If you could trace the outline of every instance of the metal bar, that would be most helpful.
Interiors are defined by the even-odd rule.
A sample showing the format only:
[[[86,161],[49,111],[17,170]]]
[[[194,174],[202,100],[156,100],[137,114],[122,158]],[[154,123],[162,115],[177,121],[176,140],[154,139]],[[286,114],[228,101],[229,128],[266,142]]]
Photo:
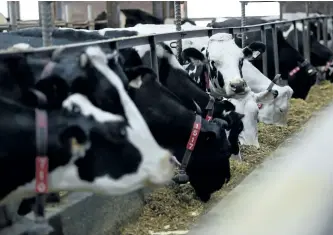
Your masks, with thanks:
[[[320,20],[316,20],[315,25],[316,23],[317,28],[316,26],[317,41],[320,41],[321,32],[320,27]]]
[[[274,28],[280,25],[287,24],[291,24],[295,22],[301,22],[315,19],[320,18],[320,19],[327,18],[333,18],[333,16],[329,16],[325,17],[310,17],[305,19],[301,19],[292,21],[276,22],[261,24],[253,26],[237,27],[222,28],[214,29],[205,29],[186,31],[168,33],[160,34],[154,34],[156,43],[160,42],[167,41],[190,38],[197,37],[202,37],[207,36],[208,31],[212,31],[212,34],[224,32],[224,33],[228,33],[232,29],[234,33],[238,33],[242,31],[241,29],[244,28],[247,32],[256,31],[260,30],[262,27],[266,29]],[[85,47],[85,46],[96,45],[106,46],[113,42],[117,42],[119,46],[119,49],[124,48],[132,47],[146,44],[150,44],[148,40],[149,34],[144,36],[139,36],[127,38],[115,39],[101,40],[97,41],[80,43],[76,43],[64,45],[62,47],[67,49]],[[60,46],[53,46],[55,47],[43,48],[35,48],[31,51],[36,52],[51,52]],[[24,26],[31,26],[23,22],[20,22],[19,25]],[[0,25],[0,27],[5,29],[9,25],[5,24],[4,25]],[[1,52],[1,54],[10,54],[16,52]],[[25,53],[24,51],[19,53]],[[255,30],[251,29],[254,28]]]
[[[170,18],[170,1],[165,1],[163,2],[164,6],[164,18]]]
[[[92,6],[93,5],[89,4],[87,6],[87,12],[88,26],[89,24],[88,28],[89,30],[93,30],[94,28],[94,22],[92,10]]]
[[[298,40],[298,34],[296,30],[294,30],[294,48],[298,50],[299,50],[299,40],[298,42],[299,38]],[[296,22],[293,23],[294,29],[296,29]]]
[[[65,20],[67,27],[71,27],[73,25],[69,22],[72,22],[71,17],[72,16],[71,13],[70,8],[68,4],[66,4],[65,7]]]
[[[330,31],[331,37],[331,48],[329,49],[333,50],[333,42],[332,44],[333,40],[333,27],[331,27],[331,33]],[[333,23],[333,17],[330,17],[332,21]]]
[[[246,15],[245,10],[246,2],[241,2],[241,25],[242,27],[246,25]],[[245,44],[246,36],[245,30],[242,34],[242,48],[244,48],[246,43]]]
[[[63,2],[61,1],[56,1],[55,4],[55,8],[56,12],[55,19],[58,20],[62,20],[63,18]]]
[[[309,14],[309,2],[305,2],[305,9],[306,15],[308,18]]]
[[[283,14],[284,10],[283,9],[285,4],[283,2],[279,2],[279,8],[280,6],[279,13],[279,18],[281,22],[283,19]]]
[[[11,30],[16,30],[17,28],[17,18],[16,13],[17,13],[15,5],[15,2],[14,1],[10,1],[9,4],[9,11],[10,15],[9,16],[10,20]]]
[[[302,21],[303,25],[302,24],[303,32],[303,52],[304,58],[308,60],[309,61],[310,61],[309,46],[308,33],[307,34],[308,29],[307,24],[306,26],[307,22],[307,21],[304,20]]]
[[[153,1],[152,4],[153,11],[153,15],[158,18],[163,19],[163,2],[161,1]]]
[[[184,13],[184,18],[187,18],[188,16],[188,4],[187,3],[189,2],[185,1],[184,1],[183,5]]]
[[[275,70],[275,74],[279,74],[279,60],[278,49],[277,34],[277,30],[275,26],[273,26],[272,29],[273,45],[274,61]]]
[[[328,39],[327,35],[328,37],[327,24],[327,19],[325,19],[327,18],[323,19],[323,32],[322,30],[323,36],[324,44],[327,48],[328,44]]]
[[[157,75],[157,79],[159,80],[159,75],[158,60],[156,50],[156,44],[154,36],[150,36],[148,39],[150,47],[150,52],[151,64],[151,68],[155,71]]]
[[[179,31],[181,31],[181,10],[180,1],[176,1],[174,2],[175,16],[176,30]],[[177,42],[177,58],[180,62],[182,64],[181,58],[182,46],[182,42],[181,37]]]
[[[121,24],[120,23],[120,11],[119,2],[115,1],[108,1],[106,2],[107,16],[107,26],[111,28],[119,28]]]
[[[53,23],[52,15],[51,2],[49,1],[43,1],[41,6],[42,14],[41,12],[42,18],[42,33],[43,45],[44,47],[51,46],[52,44],[52,21]]]
[[[21,17],[20,19],[20,2],[19,1],[15,1],[15,7],[16,13],[17,21],[20,21]]]
[[[267,59],[267,51],[265,51],[262,56],[262,62],[263,70],[263,74],[266,76],[268,76]],[[265,31],[264,27],[262,27],[261,32],[261,38],[262,42],[266,45],[266,29]]]

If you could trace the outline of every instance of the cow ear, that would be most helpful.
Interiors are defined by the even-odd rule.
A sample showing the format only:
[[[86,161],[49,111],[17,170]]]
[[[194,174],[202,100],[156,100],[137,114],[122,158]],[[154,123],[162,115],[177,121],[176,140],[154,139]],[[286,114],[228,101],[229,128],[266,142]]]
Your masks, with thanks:
[[[190,48],[186,48],[186,49],[182,51],[181,56],[183,61],[185,61],[192,62],[190,61],[195,60],[199,61],[204,62],[205,58],[204,54],[195,48],[191,47]]]
[[[243,53],[245,58],[250,59],[254,59],[258,57],[260,55],[265,52],[266,48],[265,44],[261,42],[257,41],[252,43],[243,49]]]

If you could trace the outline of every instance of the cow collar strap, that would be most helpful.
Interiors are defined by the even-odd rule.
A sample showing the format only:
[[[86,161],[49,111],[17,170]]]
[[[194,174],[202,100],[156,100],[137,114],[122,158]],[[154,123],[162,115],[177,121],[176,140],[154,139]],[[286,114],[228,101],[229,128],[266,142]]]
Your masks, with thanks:
[[[184,184],[188,182],[189,181],[189,177],[186,173],[186,168],[190,160],[191,155],[196,145],[196,142],[199,136],[201,128],[202,122],[202,118],[201,116],[196,114],[195,122],[194,122],[192,130],[187,144],[185,153],[183,157],[179,172],[174,178],[174,181],[179,184]]]
[[[208,121],[211,121],[213,116],[214,111],[214,107],[215,99],[214,97],[210,96],[210,99],[205,109],[208,111],[206,117],[204,118]]]
[[[45,197],[48,190],[48,174],[49,160],[47,155],[48,141],[48,116],[46,111],[38,108],[36,108],[35,111],[36,140],[36,147],[35,170],[35,192],[37,193],[35,203],[34,213],[35,217],[35,223],[29,230],[26,234],[48,234],[53,231],[53,227],[49,226],[45,218]],[[33,91],[37,98],[40,104],[46,104],[47,100],[44,94],[38,91]]]

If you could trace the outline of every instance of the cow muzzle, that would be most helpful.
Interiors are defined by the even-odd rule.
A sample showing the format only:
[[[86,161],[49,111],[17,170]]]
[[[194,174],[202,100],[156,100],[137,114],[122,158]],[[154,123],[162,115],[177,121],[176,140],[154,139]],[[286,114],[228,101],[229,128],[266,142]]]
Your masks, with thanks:
[[[242,79],[237,79],[237,81],[234,81],[230,82],[230,88],[233,92],[237,93],[241,93],[246,91],[247,85],[246,81]]]
[[[166,184],[166,183],[170,182],[175,172],[176,166],[180,166],[178,165],[180,164],[172,154],[168,151],[166,155],[160,160],[157,167],[159,169],[155,169],[154,173],[149,175],[144,184],[146,187],[153,188],[159,187]]]

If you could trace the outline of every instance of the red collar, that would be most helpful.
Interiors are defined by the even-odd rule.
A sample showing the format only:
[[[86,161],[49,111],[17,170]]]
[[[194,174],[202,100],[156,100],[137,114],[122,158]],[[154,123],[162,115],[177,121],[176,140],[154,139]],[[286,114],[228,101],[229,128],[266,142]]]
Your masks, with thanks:
[[[174,177],[174,181],[179,184],[184,184],[188,182],[189,181],[189,177],[186,173],[186,168],[189,162],[192,153],[194,149],[201,130],[202,121],[202,117],[200,115],[196,114],[195,122],[194,122],[192,130],[187,144],[185,154],[184,154],[180,168],[179,174],[178,174]]]

